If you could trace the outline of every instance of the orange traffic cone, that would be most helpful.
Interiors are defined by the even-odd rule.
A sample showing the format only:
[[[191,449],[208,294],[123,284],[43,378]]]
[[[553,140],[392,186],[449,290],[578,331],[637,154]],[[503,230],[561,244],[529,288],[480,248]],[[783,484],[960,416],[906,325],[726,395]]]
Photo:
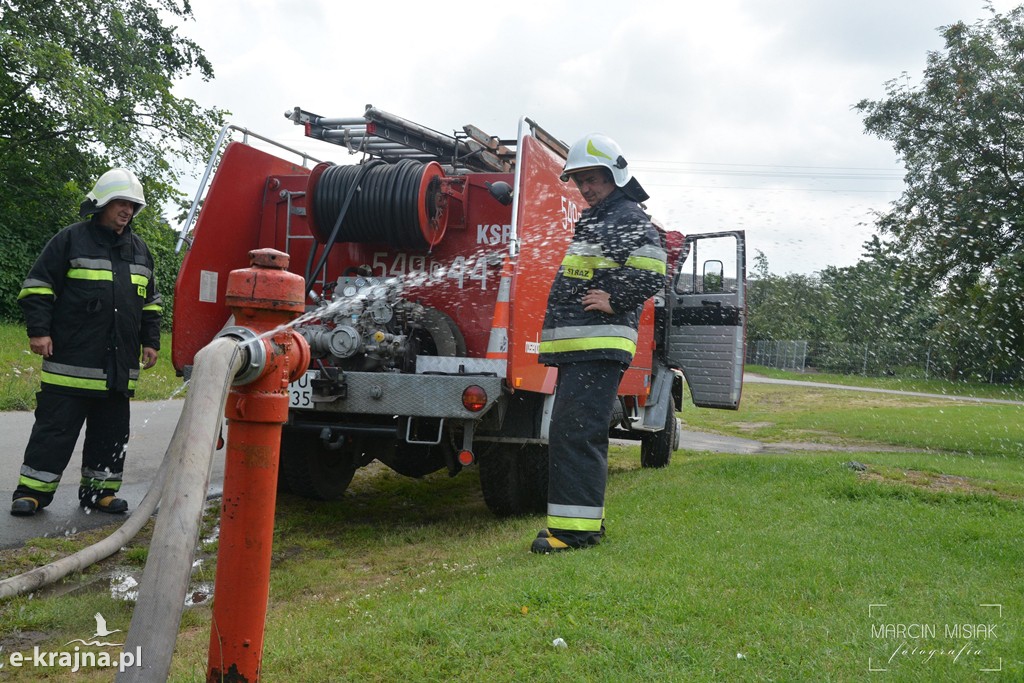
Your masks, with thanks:
[[[510,315],[510,295],[513,266],[508,256],[506,256],[503,263],[486,355],[486,359],[508,360],[508,330]]]

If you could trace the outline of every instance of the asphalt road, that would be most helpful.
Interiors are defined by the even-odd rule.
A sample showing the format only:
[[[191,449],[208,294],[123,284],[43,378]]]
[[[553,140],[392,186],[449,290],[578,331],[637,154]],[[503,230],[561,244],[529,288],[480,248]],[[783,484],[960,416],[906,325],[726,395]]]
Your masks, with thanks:
[[[34,418],[31,412],[0,412],[0,434],[7,445],[0,453],[0,548],[19,546],[32,538],[61,536],[106,525],[122,523],[126,516],[84,510],[78,506],[77,492],[81,459],[82,438],[81,437],[52,504],[32,517],[13,517],[8,512],[11,496],[17,484],[18,474]],[[184,400],[152,402],[132,401],[131,431],[124,480],[120,496],[129,502],[130,510],[134,509],[145,495],[162,460],[177,423]],[[223,450],[215,455],[210,493],[219,493],[223,480]]]

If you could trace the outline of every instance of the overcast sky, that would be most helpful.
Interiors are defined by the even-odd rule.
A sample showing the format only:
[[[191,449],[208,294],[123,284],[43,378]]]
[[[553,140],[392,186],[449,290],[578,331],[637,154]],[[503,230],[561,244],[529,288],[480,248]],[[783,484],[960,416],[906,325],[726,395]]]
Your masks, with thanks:
[[[355,161],[344,149],[305,139],[283,112],[296,106],[327,117],[359,117],[367,103],[447,134],[471,122],[493,136],[514,139],[520,117],[526,115],[569,144],[589,132],[602,132],[618,140],[636,176],[652,196],[647,209],[669,228],[689,233],[742,228],[748,233],[748,266],[757,250],[766,254],[772,273],[811,273],[829,265],[850,266],[859,259],[863,242],[873,233],[872,211],[884,210],[902,189],[902,171],[891,145],[864,134],[861,117],[851,107],[862,99],[881,99],[887,81],[906,75],[919,84],[927,52],[943,48],[939,27],[961,20],[971,23],[989,16],[983,0],[716,0],[712,2],[607,1],[563,2],[527,0],[511,3],[336,2],[328,0],[193,0],[194,17],[181,31],[203,47],[217,74],[211,84],[189,79],[178,86],[177,93],[231,111],[229,121],[340,164]],[[1019,1],[994,0],[995,10],[1005,13]]]

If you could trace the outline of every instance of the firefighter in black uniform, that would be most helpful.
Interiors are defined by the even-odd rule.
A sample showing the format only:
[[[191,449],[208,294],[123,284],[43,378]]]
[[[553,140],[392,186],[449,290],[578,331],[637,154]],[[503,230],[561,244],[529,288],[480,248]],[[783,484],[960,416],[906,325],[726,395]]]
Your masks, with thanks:
[[[12,515],[29,516],[51,502],[84,423],[86,427],[79,495],[81,506],[113,513],[124,513],[129,505],[116,495],[121,485],[130,418],[129,398],[133,395],[140,369],[140,347],[144,369],[152,367],[158,358],[161,299],[154,282],[154,261],[144,241],[131,230],[131,221],[145,205],[143,189],[134,173],[117,167],[102,175],[82,206],[81,215],[90,219],[69,226],[52,237],[31,269],[18,298],[25,315],[31,351],[43,356],[41,382],[33,427],[12,504]]]
[[[561,180],[573,180],[590,207],[583,211],[550,292],[540,345],[540,363],[559,368],[549,436],[549,486],[547,528],[541,531],[530,548],[535,553],[550,553],[598,544],[604,534],[604,500],[607,477],[608,433],[618,385],[636,350],[640,312],[645,301],[662,289],[666,271],[666,254],[657,231],[639,204],[649,197],[632,175],[617,143],[602,134],[589,134],[570,148]]]

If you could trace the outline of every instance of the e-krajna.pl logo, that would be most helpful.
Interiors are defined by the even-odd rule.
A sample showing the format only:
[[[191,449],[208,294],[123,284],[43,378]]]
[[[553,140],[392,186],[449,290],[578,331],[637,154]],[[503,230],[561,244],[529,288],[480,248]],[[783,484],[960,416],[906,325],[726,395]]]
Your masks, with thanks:
[[[91,640],[75,639],[66,643],[64,647],[77,643],[71,650],[46,651],[36,645],[31,652],[11,652],[5,656],[0,645],[0,668],[57,668],[66,669],[73,673],[86,668],[116,668],[121,672],[132,667],[141,666],[142,662],[141,646],[136,647],[134,651],[111,652],[84,648],[123,647],[123,643],[111,642],[99,640],[120,632],[121,629],[108,629],[104,617],[98,611],[94,616],[96,623],[96,629]]]

